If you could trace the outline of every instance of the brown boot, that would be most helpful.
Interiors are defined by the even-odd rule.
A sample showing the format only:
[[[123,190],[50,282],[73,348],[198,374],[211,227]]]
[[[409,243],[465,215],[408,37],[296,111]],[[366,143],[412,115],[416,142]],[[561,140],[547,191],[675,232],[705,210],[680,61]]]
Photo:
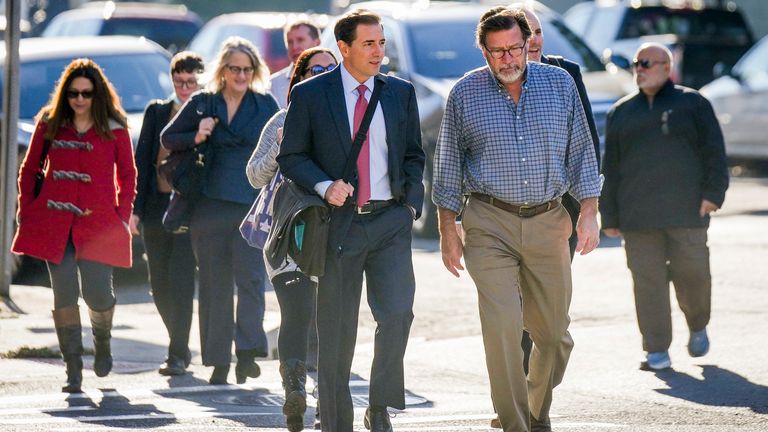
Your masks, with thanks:
[[[80,319],[79,309],[77,305],[72,305],[52,311],[57,335],[59,343],[59,347],[66,365],[67,380],[66,385],[62,387],[62,391],[68,393],[77,393],[81,392],[83,362],[82,361],[83,346],[82,345],[82,329]]]
[[[89,314],[91,322],[94,339],[94,352],[95,350],[93,370],[98,377],[104,377],[108,375],[112,369],[113,363],[111,352],[111,333],[113,317],[115,307],[113,306],[105,311],[99,312],[89,309]]]

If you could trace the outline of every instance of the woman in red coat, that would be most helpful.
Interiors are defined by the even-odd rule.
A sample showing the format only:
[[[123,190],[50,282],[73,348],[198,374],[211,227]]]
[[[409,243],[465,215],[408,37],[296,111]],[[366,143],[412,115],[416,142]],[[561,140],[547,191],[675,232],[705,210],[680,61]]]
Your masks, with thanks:
[[[89,309],[95,348],[94,371],[98,377],[106,376],[112,369],[110,342],[115,299],[112,284],[112,267],[131,267],[131,235],[128,227],[136,185],[136,172],[126,117],[115,92],[97,64],[88,59],[76,59],[68,65],[59,80],[50,102],[38,115],[36,128],[19,175],[18,229],[13,244],[13,252],[32,256],[46,261],[51,279],[54,295],[53,315],[60,347],[67,369],[67,384],[61,389],[65,392],[80,392],[82,379],[82,341],[78,298],[80,290]],[[46,162],[41,190],[37,191],[36,178],[41,171],[41,161]]]

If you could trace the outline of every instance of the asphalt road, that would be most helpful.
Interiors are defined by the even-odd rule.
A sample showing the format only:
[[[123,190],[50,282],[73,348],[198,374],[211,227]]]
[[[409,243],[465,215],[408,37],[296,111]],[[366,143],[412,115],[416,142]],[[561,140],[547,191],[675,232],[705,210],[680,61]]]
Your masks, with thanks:
[[[607,240],[593,254],[575,258],[571,330],[576,343],[563,384],[555,390],[552,418],[555,431],[632,431],[653,432],[768,431],[768,350],[765,337],[768,321],[768,179],[735,179],[723,209],[714,217],[710,231],[713,283],[713,313],[709,331],[713,347],[707,357],[691,359],[686,352],[687,331],[681,312],[674,310],[673,369],[655,373],[638,370],[643,355],[632,302],[631,281],[620,242]],[[170,379],[157,375],[156,366],[163,357],[164,331],[143,286],[121,291],[115,333],[116,370],[109,378],[99,379],[86,370],[84,395],[67,396],[57,392],[64,375],[60,359],[0,360],[0,431],[199,430],[282,430],[281,397],[277,360],[261,362],[263,375],[243,386],[209,386],[206,382],[211,369],[200,366],[199,356],[194,359],[191,374]],[[417,288],[415,319],[406,359],[407,410],[393,413],[395,431],[487,431],[492,413],[477,310],[476,291],[467,274],[456,280],[442,266],[436,241],[414,241]],[[24,344],[55,346],[55,337],[51,332],[49,293],[40,288],[13,287],[30,316],[0,319],[0,349]],[[365,430],[362,426],[375,325],[363,300],[352,387],[356,405],[356,430]],[[268,293],[269,325],[277,321],[277,306],[273,293]],[[192,348],[199,354],[196,332]],[[305,419],[308,426],[312,421],[312,408]]]

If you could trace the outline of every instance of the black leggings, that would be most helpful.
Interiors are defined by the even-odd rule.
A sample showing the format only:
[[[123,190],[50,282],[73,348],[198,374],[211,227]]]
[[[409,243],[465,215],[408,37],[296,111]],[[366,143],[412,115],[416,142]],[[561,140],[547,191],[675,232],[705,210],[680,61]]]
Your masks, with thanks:
[[[82,281],[82,295],[85,302],[90,309],[98,312],[109,310],[116,302],[112,281],[112,266],[87,260],[76,260],[74,244],[70,238],[67,244],[64,256],[60,264],[55,264],[48,261],[47,265],[54,294],[54,309],[77,305]]]
[[[292,358],[306,362],[309,328],[315,308],[316,284],[300,271],[291,271],[276,275],[271,281],[274,287],[280,307],[281,315],[280,329],[278,339],[278,354],[282,363]]]

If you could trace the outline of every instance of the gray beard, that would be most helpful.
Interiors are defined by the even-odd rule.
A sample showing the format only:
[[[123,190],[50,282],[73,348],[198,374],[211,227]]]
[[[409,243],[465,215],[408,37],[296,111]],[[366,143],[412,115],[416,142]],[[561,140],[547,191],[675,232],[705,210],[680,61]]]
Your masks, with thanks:
[[[522,78],[524,72],[523,68],[518,69],[514,68],[508,68],[510,69],[500,70],[493,73],[499,81],[504,84],[512,84],[518,81]]]

